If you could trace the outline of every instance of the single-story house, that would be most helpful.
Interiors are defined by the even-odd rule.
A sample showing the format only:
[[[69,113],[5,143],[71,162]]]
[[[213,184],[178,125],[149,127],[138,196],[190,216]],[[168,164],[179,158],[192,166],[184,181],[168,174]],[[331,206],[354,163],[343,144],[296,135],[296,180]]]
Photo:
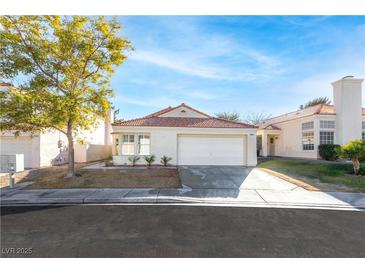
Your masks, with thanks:
[[[365,108],[362,107],[362,85],[363,79],[356,79],[352,77],[345,77],[332,83],[333,89],[333,99],[334,105],[321,104],[310,107],[285,114],[269,119],[260,125],[257,133],[258,137],[258,147],[261,156],[277,156],[307,158],[319,158],[318,151],[319,144],[345,144],[354,139],[365,139]]]
[[[136,164],[146,164],[142,156],[149,155],[155,155],[158,163],[161,156],[167,156],[172,158],[171,165],[223,165],[254,166],[257,164],[256,141],[256,135],[257,127],[239,122],[235,122],[213,117],[189,106],[184,103],[175,107],[169,107],[141,118],[113,123],[113,160],[114,164],[121,165],[130,164],[128,158],[132,156],[140,156],[140,160]]]
[[[65,135],[59,131],[55,130],[50,130],[33,134],[27,132],[21,133],[19,136],[15,136],[13,131],[0,132],[0,155],[19,154],[24,154],[24,168],[36,168],[68,163],[68,150],[67,139]],[[93,161],[110,158],[112,149],[111,126],[112,113],[110,110],[109,118],[104,121],[100,121],[99,125],[94,129],[90,131],[83,131],[79,133],[75,139],[74,149],[75,151],[75,161],[80,163]],[[11,84],[0,83],[0,87],[1,91],[6,91]]]

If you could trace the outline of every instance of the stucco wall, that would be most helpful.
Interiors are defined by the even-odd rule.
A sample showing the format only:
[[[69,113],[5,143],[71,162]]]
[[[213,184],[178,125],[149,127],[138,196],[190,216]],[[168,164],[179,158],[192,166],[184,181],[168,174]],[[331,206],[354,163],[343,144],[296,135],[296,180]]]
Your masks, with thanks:
[[[103,145],[108,143],[108,141],[110,145],[110,138],[111,140],[110,134],[106,134],[106,132],[110,133],[108,126],[109,125],[104,122],[99,122],[99,123],[96,127],[91,130],[87,131],[83,131],[77,134],[76,141],[79,139],[91,144]]]
[[[247,165],[254,166],[257,164],[256,149],[256,129],[217,129],[185,128],[174,128],[152,127],[148,128],[140,127],[121,127],[115,126],[113,129],[113,138],[120,138],[119,134],[130,134],[143,133],[150,134],[151,149],[150,153],[156,156],[156,163],[159,163],[161,157],[165,155],[172,158],[171,164],[176,166],[177,160],[177,154],[178,134],[230,134],[235,135],[239,134],[243,135],[247,135],[247,146],[245,149],[246,153]],[[118,156],[113,156],[113,161],[117,164],[129,164],[128,157],[127,155],[121,155],[121,146],[119,146],[119,151]],[[144,163],[143,156],[139,162],[140,163]],[[114,146],[113,155],[117,154]]]
[[[362,131],[361,125],[363,117],[362,116],[362,79],[346,78],[337,81],[333,83],[334,103],[336,115],[336,119],[337,129],[336,133],[337,139],[339,144],[345,144],[352,140],[357,139],[361,139],[361,135]]]
[[[48,166],[60,164],[63,164],[67,162],[67,155],[64,151],[68,145],[67,138],[64,134],[58,131],[54,130],[52,131],[48,131],[40,135],[40,166]],[[64,147],[59,149],[59,141],[63,143]]]
[[[24,168],[36,168],[40,167],[40,136],[35,134],[32,138],[29,134],[21,134],[21,136],[14,136],[14,133],[8,132],[1,136],[0,137],[0,154],[24,154]]]
[[[95,161],[111,158],[112,154],[112,146],[110,145],[87,144],[86,144],[76,144],[74,145],[75,155],[75,162],[80,163]]]
[[[319,120],[317,116],[313,116],[276,124],[274,125],[282,129],[280,133],[275,141],[275,156],[288,157],[311,158],[318,158],[319,132]],[[302,123],[309,122],[314,121],[314,150],[305,151],[302,147]],[[334,119],[334,117],[322,117],[321,119],[329,120],[330,119]]]

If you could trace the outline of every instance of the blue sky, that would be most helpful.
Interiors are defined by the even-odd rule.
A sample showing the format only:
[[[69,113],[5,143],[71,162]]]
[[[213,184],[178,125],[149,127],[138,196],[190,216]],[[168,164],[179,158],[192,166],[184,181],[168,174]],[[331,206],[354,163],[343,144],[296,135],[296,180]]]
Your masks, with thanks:
[[[178,105],[183,102],[210,114],[225,111],[236,111],[243,116],[253,112],[264,112],[274,115],[295,110],[298,106],[313,98],[326,95],[332,99],[332,91],[331,82],[347,75],[353,75],[361,78],[365,78],[365,17],[351,16],[316,17],[312,16],[226,16],[120,16],[124,28],[120,33],[129,39],[136,50],[129,53],[129,59],[118,68],[112,82],[116,96],[113,100],[115,106],[120,109],[119,117],[127,119],[142,116],[168,106]]]

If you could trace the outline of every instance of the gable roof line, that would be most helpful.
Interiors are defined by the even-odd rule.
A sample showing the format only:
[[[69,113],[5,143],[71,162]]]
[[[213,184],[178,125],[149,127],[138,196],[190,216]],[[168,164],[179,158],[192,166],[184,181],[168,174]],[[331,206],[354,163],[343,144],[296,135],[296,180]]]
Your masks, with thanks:
[[[280,115],[269,119],[263,123],[262,122],[261,126],[265,125],[266,126],[285,122],[294,120],[308,117],[318,115],[336,115],[335,111],[334,110],[334,105],[328,104],[318,104],[311,107],[314,110],[306,115],[295,117],[296,113],[298,115],[302,114],[305,110],[308,110],[308,108],[301,110],[299,110]],[[365,108],[362,108],[362,116],[365,116]],[[326,111],[325,107],[329,107],[334,111],[330,111],[328,108]],[[278,121],[272,121],[279,118],[283,119]],[[287,117],[284,116],[289,116]]]
[[[267,123],[262,124],[265,125],[266,127],[270,126],[274,126],[275,124],[279,124],[289,122],[291,121],[300,119],[305,118],[312,116],[321,115],[337,115],[334,113],[311,113],[313,114],[309,114],[304,116],[299,117],[295,117],[288,119],[276,122],[265,124]]]
[[[304,108],[306,109],[293,111],[286,113],[276,116],[273,117],[268,119],[267,121],[268,121],[278,118],[283,117],[287,115],[294,114],[302,111],[308,109],[308,108]],[[313,113],[309,115],[311,115],[318,114],[323,107],[323,105],[326,105],[331,106],[333,105],[325,104],[319,104],[309,107],[310,108],[320,107],[318,108],[320,109],[318,109]]]
[[[160,115],[165,113],[176,108],[177,107],[171,108],[173,107],[169,106],[168,107],[158,111],[150,114],[143,117],[141,118],[146,118]]]
[[[211,117],[211,118],[223,121],[228,122],[234,123],[247,126],[256,127],[258,128],[259,127],[251,124],[250,124],[238,121],[234,121],[218,117]]]
[[[169,112],[177,109],[181,107],[185,107],[189,109],[207,117],[207,118],[211,118],[213,117],[205,113],[193,108],[188,105],[184,104],[186,103],[181,103],[181,104],[175,107],[171,107],[171,106],[168,107],[159,111],[155,112],[141,118],[156,117],[157,117],[161,115],[165,114]]]

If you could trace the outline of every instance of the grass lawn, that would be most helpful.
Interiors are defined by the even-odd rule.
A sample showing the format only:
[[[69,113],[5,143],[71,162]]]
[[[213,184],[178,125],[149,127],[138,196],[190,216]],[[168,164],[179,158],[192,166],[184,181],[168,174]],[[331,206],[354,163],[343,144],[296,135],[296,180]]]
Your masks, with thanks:
[[[34,181],[35,183],[27,187],[32,189],[49,188],[177,188],[181,186],[177,169],[173,168],[130,169],[82,169],[82,165],[76,165],[76,171],[80,176],[69,179],[64,178],[67,172],[67,166],[57,166],[30,171],[18,174],[17,182],[23,182]]]
[[[318,188],[323,191],[344,191],[365,192],[365,176],[355,176],[350,174],[352,171],[352,164],[323,163],[318,161],[310,160],[297,160],[275,159],[273,160],[265,161],[259,164],[258,167],[269,169],[306,182]]]

